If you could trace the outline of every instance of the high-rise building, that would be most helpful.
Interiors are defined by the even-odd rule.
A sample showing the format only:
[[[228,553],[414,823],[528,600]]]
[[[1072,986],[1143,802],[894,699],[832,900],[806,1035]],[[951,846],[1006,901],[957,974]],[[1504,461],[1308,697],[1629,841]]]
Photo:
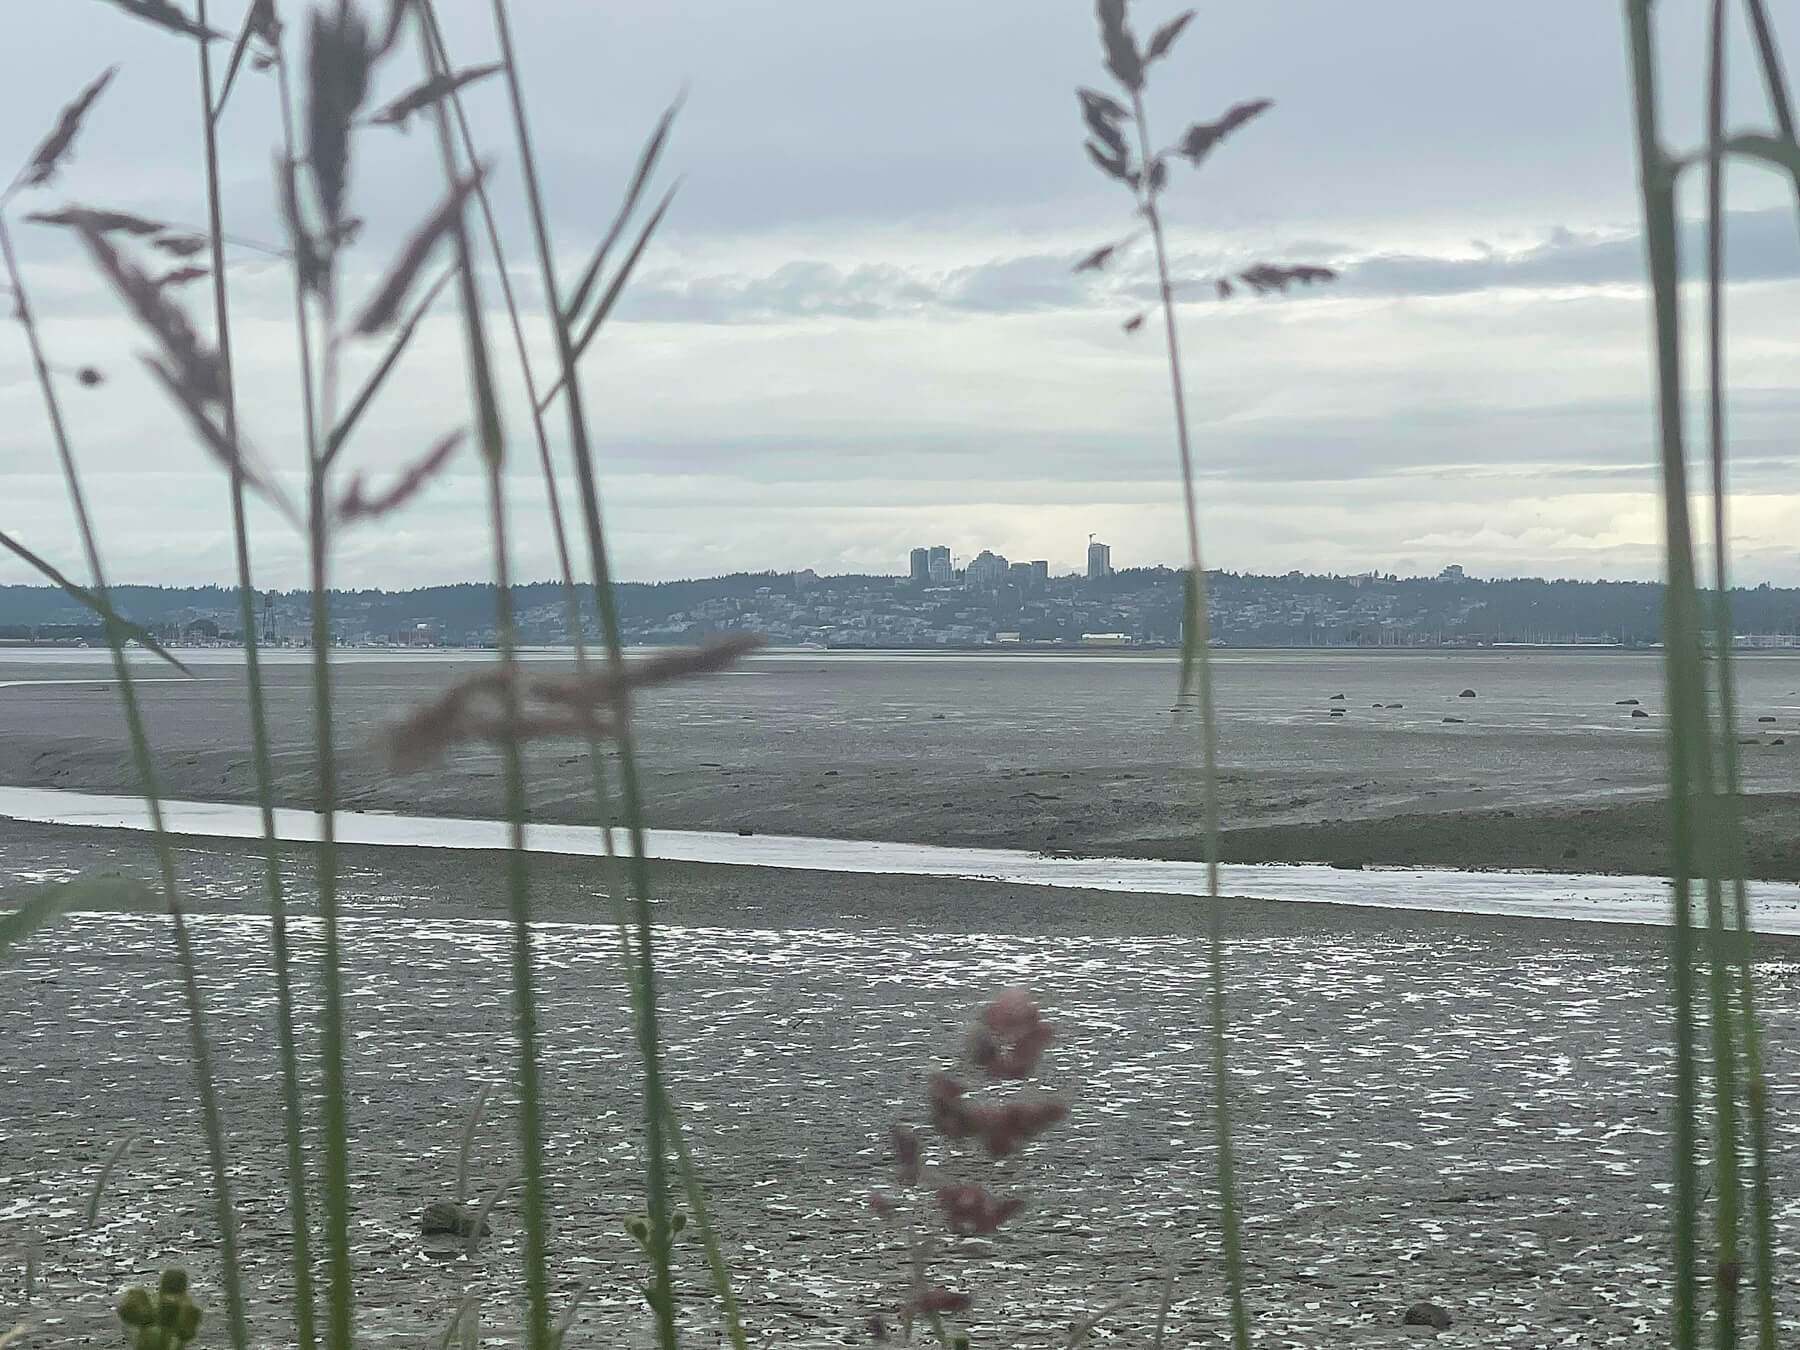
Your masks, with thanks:
[[[951,551],[947,546],[934,546],[929,549],[928,560],[928,577],[930,584],[940,586],[949,585],[953,581]]]
[[[1046,586],[1049,578],[1048,564],[1047,560],[1033,560],[1028,564],[1032,582],[1039,587]]]
[[[966,586],[989,588],[1005,584],[1009,565],[1005,557],[985,549],[965,567],[964,580]]]
[[[1091,540],[1088,546],[1086,574],[1088,579],[1099,579],[1111,575],[1113,570],[1110,559],[1110,545]]]
[[[910,579],[912,583],[923,585],[930,580],[930,550],[925,547],[914,547],[910,554]]]

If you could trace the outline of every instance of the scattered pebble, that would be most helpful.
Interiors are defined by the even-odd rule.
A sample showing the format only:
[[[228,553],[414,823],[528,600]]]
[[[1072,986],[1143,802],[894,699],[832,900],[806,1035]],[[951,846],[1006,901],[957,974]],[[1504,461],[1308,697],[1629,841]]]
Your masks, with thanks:
[[[1452,1324],[1452,1319],[1449,1313],[1439,1305],[1426,1301],[1420,1301],[1407,1308],[1403,1318],[1403,1324],[1410,1326],[1427,1326],[1439,1331],[1448,1329]]]
[[[436,1201],[427,1205],[420,1218],[420,1233],[425,1236],[450,1236],[466,1240],[474,1231],[478,1221],[480,1225],[480,1236],[490,1236],[491,1226],[485,1218],[479,1220],[467,1205],[451,1201]]]

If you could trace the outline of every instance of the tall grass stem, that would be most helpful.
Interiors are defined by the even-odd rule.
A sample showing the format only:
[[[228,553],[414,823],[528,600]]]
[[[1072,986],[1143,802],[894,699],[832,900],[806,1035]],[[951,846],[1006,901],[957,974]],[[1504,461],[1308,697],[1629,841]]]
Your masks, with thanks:
[[[1224,956],[1224,902],[1219,890],[1218,737],[1194,468],[1172,279],[1163,225],[1149,170],[1154,154],[1142,91],[1132,90],[1133,111],[1145,173],[1139,199],[1153,241],[1181,474],[1187,553],[1193,603],[1185,620],[1199,630],[1186,638],[1195,648],[1202,730],[1203,843],[1208,885],[1208,959],[1210,982],[1210,1049],[1214,1099],[1213,1112],[1221,1233],[1232,1342],[1236,1350],[1249,1350],[1250,1334],[1246,1307],[1232,1132]]]
[[[1674,164],[1660,140],[1651,0],[1625,0],[1635,131],[1654,324],[1657,417],[1666,568],[1664,616],[1664,663],[1669,711],[1670,845],[1673,898],[1670,947],[1675,1063],[1671,1132],[1673,1173],[1671,1243],[1673,1274],[1672,1342],[1676,1350],[1696,1350],[1699,1328],[1696,1226],[1700,1199],[1697,1175],[1697,1079],[1694,973],[1698,956],[1692,922],[1692,901],[1697,855],[1698,776],[1707,726],[1683,428],[1678,240]]]
[[[259,811],[265,891],[270,914],[270,938],[288,1196],[292,1227],[291,1262],[295,1282],[293,1312],[298,1350],[312,1350],[317,1341],[300,1072],[293,1002],[285,887],[274,815],[272,762],[257,628],[256,593],[252,579],[243,472],[235,460],[229,482],[232,539],[245,660],[246,699],[257,804]],[[224,243],[222,190],[210,42],[197,42],[212,286],[217,338],[223,381],[223,428],[228,443],[237,444],[239,437],[234,355]],[[208,18],[206,0],[197,0],[196,22],[205,28]],[[309,387],[306,398],[308,418],[311,401]],[[305,324],[304,305],[297,318]]]
[[[248,1344],[238,1246],[237,1223],[230,1182],[227,1147],[200,987],[170,839],[165,826],[160,787],[138,696],[119,624],[106,624],[109,650],[132,758],[151,823],[153,841],[183,989],[195,1087],[207,1146],[219,1243],[221,1287],[225,1297],[227,1334],[236,1350],[245,1350]],[[13,298],[15,315],[25,333],[35,376],[51,427],[52,438],[96,596],[111,611],[110,590],[51,371],[4,214],[0,212],[0,248]]]
[[[492,2],[548,310],[551,315],[560,372],[565,384],[571,447],[608,665],[620,691],[613,718],[616,724],[621,806],[629,841],[627,865],[636,930],[637,973],[642,1004],[637,1033],[644,1077],[645,1176],[652,1270],[651,1301],[656,1313],[658,1344],[666,1350],[677,1345],[672,1274],[669,1257],[670,1218],[664,1114],[665,1096],[661,1055],[654,933],[642,805],[630,718],[622,642],[582,396],[569,324],[562,316],[560,292],[505,0]]]
[[[545,1191],[542,1086],[534,969],[529,857],[525,845],[526,790],[521,743],[515,734],[501,738],[503,811],[508,824],[506,870],[512,938],[512,1000],[519,1097],[518,1133],[523,1176],[528,1337],[532,1350],[550,1350],[553,1338],[548,1285],[548,1217]],[[452,225],[469,370],[486,481],[495,584],[496,640],[504,679],[501,684],[502,716],[507,727],[519,727],[518,670],[504,487],[505,446],[474,263],[464,214],[459,211]],[[453,190],[459,178],[456,143],[443,99],[432,107],[446,188]],[[420,27],[424,67],[435,77],[449,73],[433,42],[433,24],[425,20]]]

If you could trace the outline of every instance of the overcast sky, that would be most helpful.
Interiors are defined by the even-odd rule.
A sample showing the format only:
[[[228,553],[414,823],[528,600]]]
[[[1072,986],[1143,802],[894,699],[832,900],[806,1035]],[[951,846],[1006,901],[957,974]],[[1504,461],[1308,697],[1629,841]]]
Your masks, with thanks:
[[[644,580],[759,568],[899,571],[916,543],[1076,565],[1090,531],[1112,543],[1117,565],[1180,561],[1180,522],[1165,368],[1155,330],[1120,331],[1145,294],[1141,254],[1101,276],[1071,274],[1074,259],[1130,229],[1130,202],[1083,157],[1074,86],[1102,82],[1093,7],[1084,0],[914,0],[906,6],[795,0],[514,0],[515,22],[567,277],[604,227],[645,131],[679,90],[688,93],[665,164],[683,183],[668,222],[585,372],[619,574]],[[1326,293],[1195,302],[1182,312],[1209,564],[1247,570],[1432,571],[1455,561],[1482,575],[1656,576],[1658,565],[1643,285],[1619,4],[1275,1],[1205,8],[1156,77],[1151,114],[1162,139],[1253,96],[1276,107],[1170,190],[1176,261],[1192,277],[1262,261],[1328,263],[1344,277]],[[144,344],[59,231],[16,226],[54,362],[105,370],[101,388],[65,387],[72,432],[116,580],[181,583],[230,579],[225,485],[135,363]],[[78,200],[188,223],[203,218],[193,47],[96,0],[34,6],[29,42],[10,45],[0,90],[7,158],[23,162],[73,93],[108,63],[121,65],[61,177],[12,213]],[[1732,182],[1734,529],[1739,577],[1800,583],[1800,245],[1781,181],[1745,168]],[[337,581],[389,588],[487,575],[482,476],[468,456],[403,516],[343,537]],[[260,453],[299,486],[296,373],[284,264],[238,248],[232,270],[244,422]],[[0,328],[0,522],[77,572],[78,555],[21,335]],[[447,310],[421,337],[347,458],[377,483],[467,416],[461,340]],[[441,191],[434,138],[422,122],[408,134],[372,127],[359,139],[354,208],[368,217],[351,289],[365,288]],[[246,75],[225,126],[228,227],[240,237],[279,241],[268,166],[278,138],[272,75]],[[500,84],[470,90],[538,362],[550,357]],[[507,417],[519,576],[555,570],[528,420],[516,400]],[[1698,136],[1701,6],[1662,0],[1672,140]],[[439,0],[458,65],[493,56],[488,0]],[[272,516],[257,517],[258,580],[291,587],[304,577],[301,543]],[[1762,124],[1764,108],[1739,34],[1734,120]],[[380,79],[388,96],[419,78],[411,44]],[[1800,51],[1800,0],[1777,0],[1790,51]],[[1136,0],[1140,32],[1177,11]],[[242,13],[234,1],[210,7],[222,28]]]

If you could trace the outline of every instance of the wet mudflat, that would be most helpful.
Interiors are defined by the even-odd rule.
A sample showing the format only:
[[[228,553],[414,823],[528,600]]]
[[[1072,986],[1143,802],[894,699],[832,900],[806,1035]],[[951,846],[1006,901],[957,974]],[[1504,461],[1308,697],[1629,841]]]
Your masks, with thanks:
[[[683,867],[663,871],[665,1000],[674,1079],[752,1325],[768,1343],[861,1340],[866,1319],[901,1301],[904,1251],[866,1204],[870,1189],[892,1187],[884,1140],[891,1121],[920,1118],[923,1079],[955,1056],[962,1022],[981,999],[1010,984],[1032,988],[1058,1032],[1044,1075],[1070,1101],[1070,1119],[1003,1170],[1030,1205],[996,1243],[966,1242],[940,1265],[944,1281],[974,1293],[976,1344],[1059,1344],[1073,1320],[1122,1296],[1140,1299],[1101,1324],[1141,1344],[1164,1269],[1178,1271],[1174,1343],[1205,1343],[1223,1327],[1211,1142],[1203,917],[1192,904],[947,881]],[[1328,1346],[1399,1341],[1406,1304],[1428,1298],[1453,1313],[1447,1345],[1657,1345],[1665,1312],[1667,1050],[1662,936],[1636,929],[1243,904],[1231,910],[1230,978],[1236,1123],[1253,1309],[1264,1345]],[[201,1142],[191,1098],[181,1006],[162,918],[78,914],[24,946],[0,973],[0,1245],[45,1234],[37,1310],[73,1338],[105,1328],[108,1295],[167,1261],[187,1262],[216,1306]],[[497,1235],[472,1259],[432,1260],[415,1234],[421,1208],[452,1193],[458,1130],[480,1084],[494,1085],[494,1107],[476,1139],[472,1189],[484,1194],[512,1169],[506,927],[495,920],[497,870],[482,862],[358,851],[351,862],[349,968],[360,1317],[370,1340],[432,1344],[464,1290],[480,1290],[487,1335],[518,1325],[518,1217],[510,1199],[496,1207]],[[638,1255],[623,1226],[640,1205],[634,1071],[612,931],[601,923],[552,923],[537,932],[549,1086],[554,1277],[558,1302],[593,1280],[572,1344],[621,1343],[644,1329]],[[182,852],[204,914],[195,919],[229,1117],[258,1343],[281,1343],[287,1227],[263,922],[247,858],[195,847]],[[1795,1174],[1793,1042],[1800,968],[1777,946],[1760,970],[1769,1023],[1776,1177]],[[15,872],[32,856],[50,873],[107,861],[75,831],[38,830],[5,848]],[[570,864],[541,874],[548,918],[592,914],[591,876]],[[103,1155],[129,1132],[142,1132],[90,1230],[80,1215]],[[683,1272],[697,1328],[704,1317],[704,1266],[697,1246],[683,1246]],[[1785,1245],[1800,1239],[1800,1207],[1783,1195],[1777,1217]],[[987,1174],[940,1149],[943,1177]],[[128,866],[138,842],[100,849]]]
[[[636,710],[651,821],[655,826],[1153,857],[1197,857],[1197,718],[1177,706],[1174,656],[1034,656],[790,653],[755,657],[733,672],[647,695]],[[1221,651],[1217,664],[1226,860],[1336,862],[1640,874],[1667,871],[1666,750],[1655,653]],[[340,652],[334,685],[346,807],[471,817],[499,813],[499,762],[493,753],[467,752],[429,775],[395,776],[373,751],[383,727],[414,703],[491,664],[491,653]],[[0,784],[130,793],[136,786],[102,652],[0,653]],[[146,666],[145,702],[169,795],[202,801],[254,801],[239,652],[198,650],[192,681]],[[1754,876],[1800,881],[1800,666],[1788,654],[1748,655],[1738,661],[1748,863]],[[311,806],[311,693],[302,650],[275,652],[265,672],[280,804]],[[591,771],[577,747],[552,746],[533,754],[529,771],[535,820],[591,823]],[[543,653],[533,669],[566,667],[566,653]]]

